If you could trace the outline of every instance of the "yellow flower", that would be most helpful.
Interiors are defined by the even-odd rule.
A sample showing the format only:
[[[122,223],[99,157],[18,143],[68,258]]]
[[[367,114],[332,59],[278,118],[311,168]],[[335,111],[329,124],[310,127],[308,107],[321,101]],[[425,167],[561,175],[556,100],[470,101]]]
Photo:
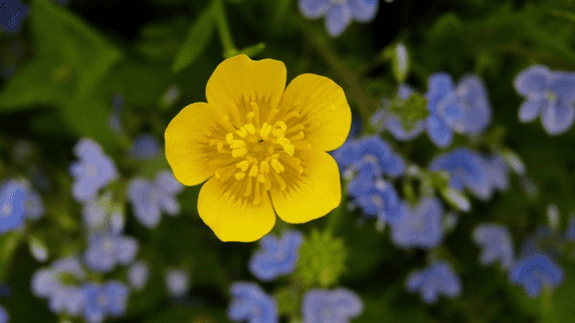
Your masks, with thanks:
[[[275,223],[275,213],[287,223],[304,223],[325,215],[339,205],[341,198],[340,175],[336,162],[326,151],[334,150],[343,144],[351,127],[351,112],[342,88],[328,78],[313,74],[303,74],[295,78],[286,89],[286,69],[283,62],[271,59],[254,61],[245,55],[237,55],[219,64],[208,81],[206,88],[207,103],[193,103],[181,110],[170,123],[165,132],[166,156],[177,180],[187,186],[197,185],[207,180],[201,189],[198,200],[198,213],[221,241],[255,241],[271,231]]]

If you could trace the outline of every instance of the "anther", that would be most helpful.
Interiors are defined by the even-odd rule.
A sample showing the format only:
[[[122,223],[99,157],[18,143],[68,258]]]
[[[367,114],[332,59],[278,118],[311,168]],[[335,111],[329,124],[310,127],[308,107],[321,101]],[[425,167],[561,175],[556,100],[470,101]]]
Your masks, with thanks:
[[[272,129],[272,127],[269,123],[265,122],[264,122],[260,130],[260,135],[262,138],[262,139],[266,140]]]
[[[275,172],[279,174],[285,170],[285,167],[275,158],[271,160],[271,165]]]
[[[247,148],[240,148],[238,149],[233,149],[232,152],[232,157],[236,158],[239,157],[244,156],[248,153]]]
[[[238,172],[234,174],[235,179],[238,180],[238,181],[243,179],[246,175],[244,172]]]
[[[254,177],[258,176],[259,170],[257,165],[253,165],[250,170],[249,175],[250,177]]]
[[[256,130],[254,125],[250,123],[244,126],[248,133],[253,135],[254,134],[256,133]]]
[[[249,167],[250,163],[246,160],[244,160],[236,164],[236,168],[240,168],[243,172],[246,172]]]

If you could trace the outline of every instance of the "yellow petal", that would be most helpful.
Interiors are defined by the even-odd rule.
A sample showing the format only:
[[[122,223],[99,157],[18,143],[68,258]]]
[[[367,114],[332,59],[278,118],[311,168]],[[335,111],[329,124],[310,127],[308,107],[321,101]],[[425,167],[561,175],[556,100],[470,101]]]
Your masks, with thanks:
[[[203,221],[211,228],[219,239],[225,242],[230,241],[251,242],[259,239],[271,231],[275,223],[275,215],[268,195],[263,195],[260,203],[256,207],[250,203],[238,201],[234,201],[230,198],[230,194],[224,187],[222,182],[214,177],[206,182],[200,191],[198,199],[198,212]]]
[[[313,74],[302,74],[292,80],[285,91],[278,108],[282,111],[298,111],[302,117],[300,122],[307,128],[304,131],[306,140],[310,143],[312,147],[328,151],[336,149],[343,144],[347,137],[351,126],[351,111],[342,88],[330,79],[325,77]]]
[[[325,215],[338,206],[341,200],[341,195],[340,176],[338,167],[335,161],[330,155],[323,151],[312,149],[311,150],[301,151],[300,156],[304,170],[300,177],[301,181],[293,186],[291,185],[282,191],[276,190],[271,190],[271,197],[274,209],[280,218],[286,222],[291,223],[302,223],[307,222]]]
[[[193,103],[183,108],[171,121],[167,127],[165,133],[166,157],[168,162],[171,167],[175,177],[180,183],[190,186],[200,184],[214,174],[214,170],[208,165],[208,161],[203,158],[202,149],[206,144],[206,135],[217,120],[217,115],[215,109],[206,103]]]
[[[225,115],[231,115],[236,122],[237,128],[244,124],[238,121],[245,120],[246,107],[249,107],[251,101],[256,101],[256,97],[261,99],[270,100],[268,105],[259,107],[262,109],[265,117],[269,113],[270,109],[277,107],[286,85],[286,69],[284,63],[280,61],[271,59],[266,59],[255,61],[251,60],[247,55],[242,54],[227,59],[218,65],[208,81],[206,88],[206,96],[209,104],[214,106],[221,110]],[[244,103],[248,104],[244,106],[238,106],[238,104],[242,105]]]

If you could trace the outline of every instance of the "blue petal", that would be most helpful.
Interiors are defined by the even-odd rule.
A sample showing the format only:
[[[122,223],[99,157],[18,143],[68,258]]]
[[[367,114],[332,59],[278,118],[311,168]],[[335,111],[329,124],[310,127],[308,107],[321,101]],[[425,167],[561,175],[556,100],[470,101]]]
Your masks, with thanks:
[[[325,25],[329,35],[332,37],[336,37],[340,35],[347,27],[350,24],[352,16],[351,15],[351,11],[349,7],[346,3],[341,3],[337,4],[334,4],[327,16],[325,20]]]
[[[519,110],[519,120],[524,123],[530,122],[537,118],[539,114],[543,111],[545,111],[547,106],[548,106],[549,102],[545,97],[541,96],[537,96],[527,100],[522,103]]]
[[[314,19],[325,15],[328,11],[332,5],[331,0],[299,0],[299,8],[303,15],[308,18]]]
[[[453,135],[451,130],[444,121],[440,119],[438,115],[433,112],[427,119],[427,128],[428,134],[430,138],[434,143],[438,147],[442,148],[446,147],[450,145],[453,139]]]
[[[568,104],[572,105],[575,100],[575,73],[559,72],[554,72],[552,78],[550,87],[560,99],[564,101]]]
[[[470,134],[477,134],[483,131],[488,126],[491,121],[491,107],[488,99],[487,92],[483,83],[476,75],[471,75],[463,78],[459,83],[456,90],[459,102],[463,109],[465,117],[463,124],[464,132]]]
[[[129,290],[124,284],[117,281],[109,281],[104,287],[109,298],[109,312],[114,316],[120,316],[124,314],[126,309],[126,302],[129,294]]]
[[[427,107],[430,112],[436,112],[436,108],[438,103],[449,93],[453,90],[453,82],[451,76],[447,73],[443,72],[439,72],[431,75],[428,79],[428,91],[425,95],[428,101]]]
[[[352,13],[354,19],[360,22],[367,22],[375,18],[377,12],[379,0],[351,0],[348,2],[351,9]]]
[[[542,120],[543,126],[547,133],[551,135],[557,135],[565,132],[569,130],[573,123],[575,116],[575,107],[573,106],[573,102],[568,106],[565,101],[559,100],[549,104],[548,108],[544,110],[542,116]]]
[[[385,121],[385,127],[397,140],[402,141],[408,141],[413,139],[417,137],[424,129],[424,125],[423,121],[419,120],[416,123],[408,132],[403,127],[403,125],[400,120],[397,116],[389,116]]]
[[[525,96],[533,95],[536,92],[544,91],[549,87],[551,79],[552,74],[550,70],[546,67],[541,65],[534,65],[524,70],[519,74],[518,74],[514,80],[514,86],[517,92],[522,95]]]
[[[133,261],[138,251],[139,247],[137,240],[133,238],[129,237],[123,237],[118,239],[116,246],[116,256],[119,263],[126,265]]]

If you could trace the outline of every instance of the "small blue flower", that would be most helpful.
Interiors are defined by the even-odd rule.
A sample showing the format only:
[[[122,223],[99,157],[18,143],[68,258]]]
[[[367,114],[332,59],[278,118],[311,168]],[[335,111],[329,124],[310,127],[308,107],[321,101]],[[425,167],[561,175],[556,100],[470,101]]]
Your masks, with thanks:
[[[302,314],[304,323],[320,323],[343,322],[348,322],[353,318],[358,317],[363,311],[363,304],[360,298],[353,292],[344,288],[340,288],[332,291],[317,289],[310,290],[304,295],[302,303],[303,303]]]
[[[526,98],[519,110],[519,120],[524,123],[534,121],[540,114],[542,117],[542,123],[546,132],[551,135],[557,135],[566,132],[573,124],[575,117],[575,73],[569,73],[561,71],[551,72],[547,67],[540,65],[534,65],[524,70],[515,77],[514,82],[514,86],[517,92]]]
[[[438,147],[446,147],[450,145],[453,139],[453,134],[451,129],[440,114],[438,107],[442,102],[453,90],[453,81],[450,75],[444,72],[440,72],[431,75],[428,80],[428,91],[425,95],[428,101],[428,105],[427,106],[430,113],[426,120],[427,131],[430,138]]]
[[[371,119],[371,125],[379,131],[388,130],[394,137],[396,139],[400,141],[408,141],[417,137],[424,129],[424,123],[422,120],[418,120],[410,131],[406,131],[399,116],[392,113],[387,112],[388,107],[386,106],[391,104],[388,100],[384,100],[384,107],[376,112]],[[402,100],[407,100],[415,91],[408,85],[404,84],[400,84],[397,96]]]
[[[491,194],[491,188],[492,184],[488,176],[489,174],[486,168],[484,161],[480,155],[466,148],[458,148],[435,157],[431,162],[429,168],[430,171],[447,170],[450,174],[450,179],[449,186],[457,190],[469,189],[475,196],[483,200],[490,198]]]
[[[172,216],[178,215],[180,210],[180,206],[175,196],[178,193],[183,190],[183,185],[176,180],[170,170],[165,170],[158,173],[154,182],[150,182],[141,178],[133,178],[128,185],[128,198],[132,205],[136,218],[145,226],[151,229],[156,227],[160,220],[160,216],[163,211]]]
[[[437,108],[437,112],[445,121],[450,128],[459,133],[473,134],[479,134],[488,126],[491,120],[491,108],[488,99],[486,90],[481,79],[474,75],[468,75],[461,79],[456,88],[447,95],[444,100],[439,102]]]
[[[109,315],[115,317],[120,317],[125,313],[126,305],[129,295],[129,290],[123,283],[116,281],[110,281],[103,285],[100,285],[89,283],[82,286],[81,290],[85,300],[84,317],[88,323],[100,323]]]
[[[157,139],[152,135],[147,134],[143,134],[136,137],[128,154],[136,159],[141,160],[146,160],[151,159],[155,157],[159,154],[160,150],[160,146]]]
[[[298,231],[293,230],[285,232],[280,240],[271,234],[264,236],[260,241],[261,250],[254,254],[249,263],[249,269],[252,274],[263,281],[271,281],[279,276],[292,273],[295,269],[299,256],[298,252],[300,247],[303,242],[303,235]]]
[[[169,294],[176,297],[183,296],[188,292],[189,286],[189,274],[187,271],[179,269],[171,269],[166,272],[165,277],[165,283]]]
[[[534,298],[539,295],[543,287],[552,288],[559,286],[563,282],[564,276],[563,269],[558,265],[549,257],[542,253],[537,252],[531,255],[521,257],[513,265],[510,271],[509,276],[511,283],[518,285],[522,285],[529,297]]]
[[[139,291],[143,290],[148,281],[149,275],[149,267],[146,263],[142,261],[138,261],[131,265],[129,269],[128,275],[128,279],[130,284],[135,290]]]
[[[485,266],[492,264],[499,259],[503,267],[507,269],[512,265],[514,254],[513,243],[508,229],[504,226],[496,224],[480,224],[473,230],[473,240],[483,248],[480,258],[481,264]]]
[[[76,286],[63,281],[67,274],[78,282],[84,280],[86,276],[79,259],[75,257],[61,259],[53,263],[50,269],[41,269],[35,272],[32,278],[31,283],[32,292],[37,296],[49,299],[49,306],[51,311],[56,314],[63,312],[76,316],[80,314],[84,305],[84,300],[80,288]]]
[[[421,295],[424,302],[428,304],[433,304],[437,301],[440,294],[443,294],[451,299],[459,296],[462,288],[460,280],[456,273],[454,272],[449,263],[442,261],[438,261],[419,271],[417,271],[409,275],[406,281],[406,287],[407,291],[412,292],[418,291]]]
[[[21,23],[23,19],[27,17],[29,9],[28,5],[22,5],[19,0],[9,0],[8,3],[4,2],[0,4],[0,30],[9,33],[16,33],[20,28]]]
[[[72,190],[73,196],[79,201],[86,201],[92,198],[97,194],[98,190],[104,187],[110,182],[118,178],[118,174],[114,163],[111,158],[104,154],[99,144],[92,140],[87,138],[83,138],[78,142],[74,148],[74,152],[80,160],[73,163],[70,167],[70,172],[75,179]]]
[[[356,163],[356,165],[360,173],[366,176],[380,176],[384,174],[394,177],[400,176],[404,172],[405,166],[403,161],[400,156],[392,152],[388,144],[376,135],[365,137],[360,140],[358,149],[359,159]]]
[[[89,268],[95,271],[104,272],[109,272],[118,264],[127,265],[133,261],[137,253],[139,247],[136,239],[112,233],[107,235],[92,235],[88,246],[85,252],[84,257],[86,263]]]
[[[411,209],[409,206],[405,205],[405,209],[402,216],[399,221],[392,225],[392,233],[391,237],[393,242],[398,246],[403,247],[417,247],[425,249],[437,246],[443,238],[443,229],[441,223],[443,210],[441,205],[437,198],[423,197],[415,209]]]
[[[25,202],[27,195],[27,189],[26,184],[20,181],[12,180],[3,184],[0,190],[0,234],[19,228],[24,224],[25,212]]]
[[[8,323],[10,318],[10,317],[7,311],[4,307],[0,305],[0,323]]]
[[[382,224],[387,222],[392,223],[396,221],[402,216],[403,210],[400,199],[392,184],[385,181],[380,178],[375,180],[367,179],[362,176],[358,176],[348,183],[348,194],[355,198],[355,202],[360,206],[364,214],[369,217],[376,216]]]
[[[230,293],[232,297],[232,301],[227,311],[227,315],[230,320],[238,322],[242,321],[246,321],[250,323],[273,323],[279,321],[277,305],[276,300],[268,295],[255,283],[235,282],[230,287]]]
[[[366,22],[370,21],[375,17],[378,8],[379,0],[299,0],[299,9],[305,17],[312,19],[319,18],[326,15],[325,24],[326,28],[331,37],[337,37],[345,30],[352,20],[360,22]]]

